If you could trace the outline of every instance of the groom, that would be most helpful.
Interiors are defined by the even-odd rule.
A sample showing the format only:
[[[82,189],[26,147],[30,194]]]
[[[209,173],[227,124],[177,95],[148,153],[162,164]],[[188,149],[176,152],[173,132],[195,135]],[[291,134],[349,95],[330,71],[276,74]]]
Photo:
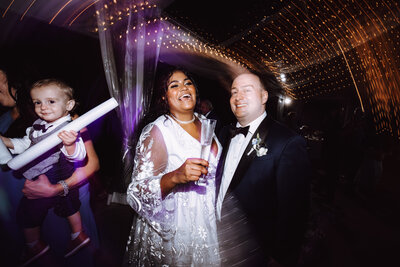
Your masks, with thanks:
[[[220,136],[223,150],[216,176],[216,204],[218,224],[222,259],[223,265],[252,266],[295,266],[298,258],[308,216],[310,193],[310,183],[311,169],[307,154],[305,140],[300,136],[274,120],[265,111],[266,103],[268,99],[267,84],[260,76],[252,73],[246,73],[236,77],[232,83],[230,103],[232,111],[237,119],[236,127],[225,127]],[[270,82],[274,79],[270,73]]]

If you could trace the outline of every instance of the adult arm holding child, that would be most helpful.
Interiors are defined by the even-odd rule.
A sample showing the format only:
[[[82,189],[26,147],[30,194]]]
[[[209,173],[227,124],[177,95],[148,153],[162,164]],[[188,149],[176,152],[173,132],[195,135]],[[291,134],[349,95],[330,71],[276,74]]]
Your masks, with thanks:
[[[93,144],[89,136],[89,131],[85,128],[81,130],[81,134],[83,137],[87,155],[87,163],[82,167],[76,169],[72,175],[72,176],[65,180],[64,180],[70,189],[82,184],[100,168],[99,160],[94,148]],[[33,181],[27,179],[22,190],[22,191],[27,198],[34,199],[46,197],[52,197],[60,194],[64,191],[62,186],[59,184],[51,184],[45,174],[39,176],[37,180]]]

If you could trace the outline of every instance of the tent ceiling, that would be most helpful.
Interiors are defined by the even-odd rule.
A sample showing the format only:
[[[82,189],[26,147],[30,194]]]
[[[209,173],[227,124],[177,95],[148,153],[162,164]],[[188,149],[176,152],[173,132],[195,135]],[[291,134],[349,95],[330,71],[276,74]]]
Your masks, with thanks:
[[[160,0],[151,2],[163,10],[162,15],[220,53],[250,68],[260,70],[267,68],[273,70],[283,83],[287,94],[296,99],[306,101],[320,97],[342,94],[351,95],[356,99],[364,99],[363,105],[376,115],[376,124],[388,119],[395,126],[381,124],[382,128],[400,128],[398,112],[392,109],[400,105],[400,54],[398,50],[400,39],[400,6],[397,0],[343,0],[339,1],[325,0],[316,1],[312,0],[257,0],[237,1],[221,0],[215,1]],[[0,1],[3,19],[7,18],[7,12],[16,12],[22,20],[27,16],[35,17],[52,24],[95,35],[96,22],[94,4],[97,0],[76,1],[18,0]],[[128,3],[127,1],[109,0],[110,4]],[[386,114],[387,118],[382,119],[382,114]]]

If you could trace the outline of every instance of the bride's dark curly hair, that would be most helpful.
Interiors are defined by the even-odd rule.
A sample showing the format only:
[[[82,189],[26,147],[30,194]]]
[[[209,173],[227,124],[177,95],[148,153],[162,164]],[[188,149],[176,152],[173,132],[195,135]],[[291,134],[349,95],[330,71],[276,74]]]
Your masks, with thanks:
[[[192,74],[184,68],[177,66],[167,66],[162,68],[156,76],[156,80],[154,88],[153,96],[151,104],[149,111],[145,116],[142,123],[144,126],[153,121],[157,118],[162,115],[166,115],[170,113],[168,103],[167,97],[166,97],[168,89],[168,81],[175,71],[180,71],[186,75],[192,82],[196,90],[196,106],[198,105],[199,99],[199,92],[195,81]]]
[[[161,97],[157,96],[156,101],[158,101],[161,108],[162,113],[160,115],[164,114],[168,114],[170,113],[167,99],[166,94],[167,96],[168,86],[168,81],[175,72],[180,71],[186,75],[192,82],[196,90],[196,106],[198,105],[199,99],[199,94],[198,90],[197,85],[191,73],[185,69],[181,67],[173,67],[171,66],[162,74],[159,80],[158,86],[156,87],[161,94]]]
[[[193,78],[193,75],[185,69],[181,67],[173,66],[167,65],[169,66],[163,66],[156,74],[154,90],[152,99],[149,110],[140,121],[135,130],[133,140],[133,145],[135,148],[141,133],[144,127],[150,123],[156,120],[160,115],[166,115],[170,113],[168,104],[166,96],[168,89],[168,81],[175,71],[179,71],[183,72],[192,82],[196,90],[196,106],[198,105],[199,99],[199,95],[197,86]],[[164,117],[168,120],[167,116]]]

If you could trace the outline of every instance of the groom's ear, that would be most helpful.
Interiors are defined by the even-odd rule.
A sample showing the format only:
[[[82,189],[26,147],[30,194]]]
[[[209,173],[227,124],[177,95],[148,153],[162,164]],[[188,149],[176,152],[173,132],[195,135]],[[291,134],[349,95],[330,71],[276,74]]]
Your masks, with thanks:
[[[265,90],[263,90],[262,93],[262,104],[265,105],[268,100],[268,92]]]

